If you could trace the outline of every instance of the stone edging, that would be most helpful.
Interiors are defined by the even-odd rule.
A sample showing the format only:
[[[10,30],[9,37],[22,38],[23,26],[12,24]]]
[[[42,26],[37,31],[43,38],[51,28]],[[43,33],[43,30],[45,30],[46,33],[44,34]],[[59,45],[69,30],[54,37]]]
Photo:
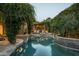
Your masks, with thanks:
[[[60,44],[61,45],[72,49],[79,50],[79,39],[71,38],[62,37],[55,35],[57,36],[53,36],[54,39],[56,43]]]
[[[79,49],[71,48],[60,44],[56,43],[54,43],[63,48],[64,48],[72,50],[79,51]]]
[[[79,40],[79,39],[75,38],[70,38],[58,36],[56,34],[56,37],[62,38],[70,40]]]
[[[22,42],[15,47],[13,51],[9,54],[9,55],[13,54],[11,53],[14,52],[16,48],[23,44],[25,41],[23,39],[23,42]],[[26,39],[27,41],[28,43],[28,38]]]

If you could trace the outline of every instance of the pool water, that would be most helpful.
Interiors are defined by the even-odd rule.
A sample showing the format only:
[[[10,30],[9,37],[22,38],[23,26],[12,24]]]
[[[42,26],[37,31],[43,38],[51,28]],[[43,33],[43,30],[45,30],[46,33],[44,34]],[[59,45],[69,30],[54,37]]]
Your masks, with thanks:
[[[49,37],[30,37],[28,43],[27,41],[27,44],[25,40],[24,43],[15,50],[11,55],[12,56],[78,56],[79,55],[79,51],[72,50],[64,48],[61,47],[57,45],[53,38]]]

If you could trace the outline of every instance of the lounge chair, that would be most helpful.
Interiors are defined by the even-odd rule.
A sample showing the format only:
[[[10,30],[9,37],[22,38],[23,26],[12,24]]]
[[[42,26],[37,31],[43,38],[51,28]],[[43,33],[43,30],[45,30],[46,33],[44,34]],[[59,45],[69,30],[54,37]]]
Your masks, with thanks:
[[[4,41],[5,40],[4,36],[0,34],[0,41]]]

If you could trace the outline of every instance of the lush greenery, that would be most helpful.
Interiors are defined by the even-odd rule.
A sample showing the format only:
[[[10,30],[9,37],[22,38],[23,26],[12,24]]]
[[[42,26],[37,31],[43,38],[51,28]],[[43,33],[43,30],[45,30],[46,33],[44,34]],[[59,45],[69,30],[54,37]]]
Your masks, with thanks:
[[[26,4],[24,3],[17,3],[19,4],[15,3],[4,3],[6,4],[2,3],[0,5],[0,12],[2,13],[3,21],[5,26],[6,34],[8,37],[8,38],[11,43],[15,43],[16,41],[16,36],[19,30],[21,25],[25,23],[27,23],[28,27],[28,33],[32,32],[31,31],[32,26],[31,28],[32,24],[32,23],[35,18],[34,16],[36,15],[34,15],[35,13],[34,9],[32,5],[27,3]]]
[[[48,32],[51,32],[51,26],[50,21],[51,23],[51,18],[49,17],[42,22],[43,23],[48,27]]]
[[[50,25],[51,23],[51,28],[53,33],[60,34],[61,36],[72,37],[79,37],[79,4],[78,3],[71,5],[71,6],[60,13],[53,19],[51,20]]]

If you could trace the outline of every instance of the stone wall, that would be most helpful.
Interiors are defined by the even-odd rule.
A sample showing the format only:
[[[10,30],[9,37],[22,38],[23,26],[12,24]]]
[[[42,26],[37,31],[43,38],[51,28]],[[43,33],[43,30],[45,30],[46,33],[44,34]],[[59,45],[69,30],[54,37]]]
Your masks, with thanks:
[[[60,44],[64,46],[72,48],[79,49],[79,39],[71,38],[67,38],[58,36],[54,36],[56,43]]]

